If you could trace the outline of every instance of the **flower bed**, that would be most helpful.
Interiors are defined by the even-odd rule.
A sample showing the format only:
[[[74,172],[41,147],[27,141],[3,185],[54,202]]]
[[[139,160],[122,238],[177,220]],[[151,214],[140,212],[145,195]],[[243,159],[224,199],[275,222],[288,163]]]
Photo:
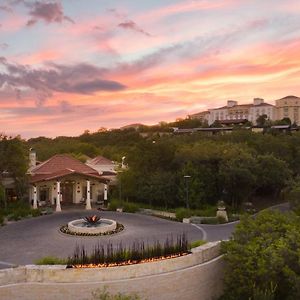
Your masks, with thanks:
[[[115,230],[102,233],[93,234],[91,233],[82,233],[74,232],[70,231],[67,224],[64,225],[60,227],[60,231],[65,234],[77,236],[103,236],[115,234],[121,232],[124,228],[123,224],[117,223],[117,226]]]

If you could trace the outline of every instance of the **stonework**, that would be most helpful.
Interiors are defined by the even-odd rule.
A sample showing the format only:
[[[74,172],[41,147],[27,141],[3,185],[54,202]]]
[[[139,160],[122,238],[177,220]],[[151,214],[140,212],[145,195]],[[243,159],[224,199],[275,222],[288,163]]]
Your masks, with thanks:
[[[175,300],[179,299],[192,300],[203,300],[215,298],[221,295],[223,286],[223,273],[224,263],[220,251],[220,242],[216,242],[203,245],[192,250],[192,254],[177,258],[128,266],[97,269],[65,269],[65,266],[28,266],[11,269],[0,270],[0,299],[29,299],[42,299],[47,300],[59,298],[70,299],[90,299],[92,291],[101,288],[106,287],[108,291],[115,293],[137,293],[145,299],[152,300],[162,299],[167,300]]]

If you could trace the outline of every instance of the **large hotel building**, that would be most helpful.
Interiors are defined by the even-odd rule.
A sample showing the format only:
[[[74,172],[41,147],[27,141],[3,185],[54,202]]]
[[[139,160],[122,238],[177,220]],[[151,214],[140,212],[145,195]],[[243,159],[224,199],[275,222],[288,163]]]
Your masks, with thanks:
[[[208,122],[209,126],[217,120],[222,121],[229,121],[237,122],[245,120],[249,120],[255,125],[258,117],[262,115],[267,115],[268,119],[273,121],[278,120],[285,118],[290,118],[291,122],[299,125],[300,119],[300,98],[293,96],[288,96],[281,99],[276,100],[274,105],[264,102],[264,100],[260,98],[254,98],[253,102],[249,104],[243,104],[239,105],[237,101],[231,100],[227,100],[227,105],[219,108],[210,109],[206,111],[190,115],[187,117],[194,119],[198,119],[205,120]]]

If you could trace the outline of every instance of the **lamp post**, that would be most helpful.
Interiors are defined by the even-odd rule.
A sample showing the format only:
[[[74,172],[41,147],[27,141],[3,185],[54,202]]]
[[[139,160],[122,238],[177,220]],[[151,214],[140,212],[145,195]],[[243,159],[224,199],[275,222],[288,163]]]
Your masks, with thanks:
[[[185,182],[186,192],[186,208],[189,209],[189,191],[188,180],[192,177],[189,175],[184,175]]]
[[[125,161],[126,157],[127,156],[123,156],[122,159],[121,163],[121,167],[118,172],[119,174],[120,175],[118,181],[119,179],[119,200],[122,204],[122,180],[121,175],[124,170],[125,169],[126,169]]]

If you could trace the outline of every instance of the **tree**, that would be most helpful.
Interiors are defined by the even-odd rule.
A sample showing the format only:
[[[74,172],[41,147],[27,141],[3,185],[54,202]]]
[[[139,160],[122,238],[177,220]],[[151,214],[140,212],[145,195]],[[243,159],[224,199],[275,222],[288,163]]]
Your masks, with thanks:
[[[262,127],[264,127],[266,125],[268,118],[269,117],[265,114],[261,115],[256,119],[256,122],[257,126]]]
[[[285,198],[290,204],[290,206],[299,216],[300,212],[300,177],[297,177],[295,180],[290,183],[285,192]]]
[[[270,154],[266,155],[257,155],[257,163],[256,174],[258,178],[257,187],[262,192],[272,194],[278,194],[285,186],[291,177],[291,173],[286,162],[279,159]]]
[[[204,205],[205,200],[205,185],[203,181],[203,174],[200,167],[198,165],[197,167],[190,163],[187,163],[183,168],[179,174],[179,180],[178,195],[180,203],[187,205],[186,201],[187,201],[186,197],[187,188],[188,190],[188,203],[189,207],[194,209],[199,208]],[[184,178],[184,176],[191,176],[188,178]],[[205,174],[206,176],[209,174]]]
[[[279,121],[281,123],[279,124],[277,125],[291,125],[292,123],[290,118],[286,117],[284,118]]]
[[[237,226],[232,238],[230,241],[223,244],[224,257],[226,262],[224,295],[221,299],[227,300],[244,299],[271,299],[275,300],[296,299],[300,298],[300,222],[295,214],[283,214],[277,211],[265,211],[258,214],[256,218],[245,216]]]
[[[23,198],[26,191],[26,177],[25,175],[27,171],[28,165],[28,161],[26,148],[23,141],[18,138],[9,138],[5,136],[0,140],[0,180],[2,173],[7,172],[13,178],[15,182],[17,195],[19,199]]]
[[[223,153],[223,157],[222,161],[220,165],[220,171],[219,175],[222,186],[223,192],[223,196],[224,200],[234,208],[237,209],[243,201],[248,199],[250,195],[254,192],[256,184],[257,178],[256,171],[255,173],[257,163],[255,158],[251,152],[246,148],[240,148],[238,149],[228,149],[227,152]]]
[[[219,120],[215,120],[210,126],[212,128],[221,128],[222,126],[221,122]]]

